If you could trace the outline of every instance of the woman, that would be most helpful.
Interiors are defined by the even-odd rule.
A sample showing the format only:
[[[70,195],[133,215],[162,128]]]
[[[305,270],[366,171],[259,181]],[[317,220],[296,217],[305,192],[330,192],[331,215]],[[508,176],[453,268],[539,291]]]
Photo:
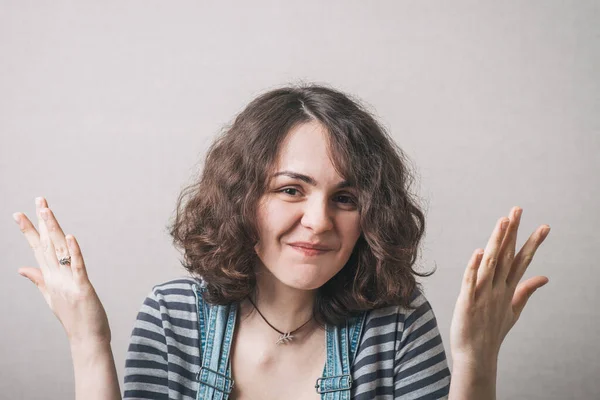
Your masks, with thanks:
[[[495,399],[496,365],[501,342],[517,320],[530,295],[549,280],[541,275],[518,284],[550,227],[541,225],[515,256],[515,244],[521,209],[514,206],[508,218],[500,218],[484,250],[476,249],[467,266],[451,325],[452,380],[434,314],[416,281],[413,267],[424,228],[424,215],[409,193],[410,175],[402,153],[375,120],[358,102],[338,91],[323,86],[305,85],[272,90],[254,99],[209,150],[201,179],[182,193],[171,229],[175,244],[184,250],[184,263],[191,276],[156,286],[145,300],[133,330],[126,363],[124,398],[217,399],[335,399],[412,398]],[[38,198],[39,233],[22,212],[14,215],[34,252],[40,268],[22,268],[18,271],[35,283],[66,330],[72,350],[77,398],[117,399],[121,397],[110,346],[110,331],[105,312],[89,281],[79,245],[72,235],[65,236],[44,198]]]

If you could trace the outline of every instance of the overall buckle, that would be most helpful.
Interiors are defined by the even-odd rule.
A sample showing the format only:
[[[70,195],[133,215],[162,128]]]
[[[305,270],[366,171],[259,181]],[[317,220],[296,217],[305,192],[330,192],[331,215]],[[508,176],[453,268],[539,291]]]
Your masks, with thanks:
[[[234,387],[234,380],[226,375],[220,373],[206,367],[202,366],[196,376],[196,379],[202,384],[215,389],[221,392],[225,393],[229,395]],[[215,386],[207,381],[211,373],[225,380],[224,384],[218,384],[218,386]],[[207,380],[202,379],[202,374],[203,370],[208,372]]]
[[[316,380],[316,384],[315,387],[318,394],[325,393],[347,390],[350,390],[352,385],[352,378],[350,374],[343,374],[345,375],[340,375],[328,377],[321,377]]]

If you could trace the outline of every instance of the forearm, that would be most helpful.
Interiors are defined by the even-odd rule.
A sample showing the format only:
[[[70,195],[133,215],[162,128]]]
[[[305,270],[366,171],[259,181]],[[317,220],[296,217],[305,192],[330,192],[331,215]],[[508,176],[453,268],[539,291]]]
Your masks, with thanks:
[[[449,400],[496,400],[496,385],[497,367],[480,367],[473,365],[465,365],[457,363],[453,365],[452,372],[449,396]]]
[[[101,344],[71,345],[71,352],[74,369],[76,400],[121,400],[120,390],[112,351],[109,341]]]

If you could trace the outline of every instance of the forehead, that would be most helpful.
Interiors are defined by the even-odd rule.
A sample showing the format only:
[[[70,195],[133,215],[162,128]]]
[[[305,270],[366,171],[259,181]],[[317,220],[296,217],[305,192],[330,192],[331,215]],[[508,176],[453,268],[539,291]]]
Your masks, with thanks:
[[[328,150],[328,134],[324,126],[316,122],[310,122],[296,126],[289,132],[280,149],[278,154],[275,172],[283,170],[288,170],[312,176],[319,182],[322,180],[327,181],[333,180],[337,181],[341,179],[335,170],[334,166],[329,157]]]
[[[327,156],[327,132],[324,126],[312,120],[311,122],[300,124],[291,129],[283,142],[278,155],[278,161],[282,162],[289,161],[294,158],[300,158],[300,156],[312,155],[319,156],[323,155]]]

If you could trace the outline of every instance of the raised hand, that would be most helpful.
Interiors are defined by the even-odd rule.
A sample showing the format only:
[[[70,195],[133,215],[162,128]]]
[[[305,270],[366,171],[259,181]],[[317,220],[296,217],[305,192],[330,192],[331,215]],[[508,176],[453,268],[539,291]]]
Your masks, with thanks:
[[[64,327],[71,345],[110,343],[111,333],[105,311],[95,291],[88,278],[84,262],[79,245],[73,235],[65,235],[53,213],[47,206],[45,198],[36,198],[36,212],[38,219],[39,233],[31,222],[23,213],[15,213],[13,216],[33,251],[39,267],[20,267],[18,272],[33,282],[39,289],[50,308]]]
[[[36,210],[39,226],[39,233],[23,213],[12,214],[33,251],[39,267],[21,267],[18,272],[32,281],[38,288],[51,309],[64,327],[70,343],[75,379],[76,400],[121,400],[118,378],[110,345],[111,334],[105,310],[88,278],[80,248],[73,235],[65,235],[44,198],[36,198]]]
[[[455,364],[468,365],[483,369],[490,368],[495,372],[500,346],[510,329],[514,326],[531,295],[549,281],[547,277],[537,276],[519,283],[537,250],[548,234],[550,227],[546,225],[540,226],[528,239],[519,252],[515,255],[516,240],[522,209],[515,207],[511,210],[509,219],[501,218],[497,223],[484,251],[477,249],[473,254],[465,271],[461,289],[456,304],[452,321],[450,338],[452,357]],[[509,226],[503,228],[503,221]]]

